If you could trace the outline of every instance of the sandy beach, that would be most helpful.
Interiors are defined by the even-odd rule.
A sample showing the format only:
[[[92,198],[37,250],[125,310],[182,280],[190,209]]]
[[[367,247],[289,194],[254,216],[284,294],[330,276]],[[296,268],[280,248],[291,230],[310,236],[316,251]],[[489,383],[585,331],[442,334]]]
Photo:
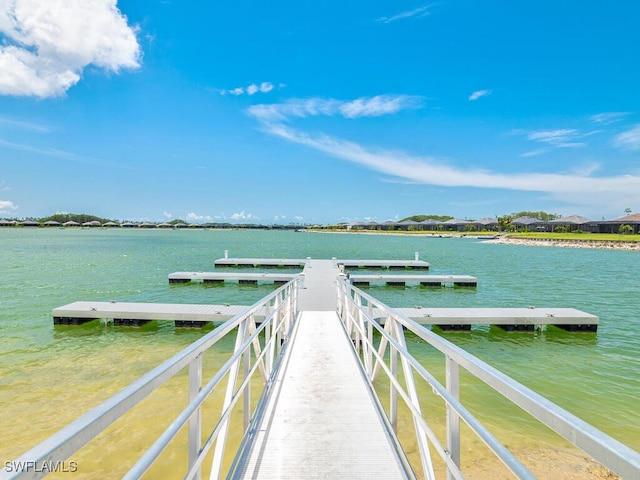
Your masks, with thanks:
[[[640,242],[624,242],[597,240],[572,240],[550,239],[532,239],[514,238],[507,236],[500,236],[494,239],[487,240],[486,243],[492,243],[516,245],[527,246],[542,246],[551,247],[574,248],[602,249],[625,250],[640,251]]]

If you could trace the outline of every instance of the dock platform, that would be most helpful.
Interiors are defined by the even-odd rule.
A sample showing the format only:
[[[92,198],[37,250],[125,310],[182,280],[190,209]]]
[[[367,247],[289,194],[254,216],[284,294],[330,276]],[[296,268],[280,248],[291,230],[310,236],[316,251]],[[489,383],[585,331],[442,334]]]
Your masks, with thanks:
[[[464,308],[400,308],[394,309],[422,325],[435,325],[444,330],[469,330],[472,325],[495,325],[507,331],[534,331],[536,327],[550,325],[572,332],[596,332],[599,322],[599,317],[573,308]],[[384,319],[380,318],[380,322],[384,324]]]
[[[465,275],[404,275],[400,274],[378,275],[368,275],[354,274],[350,277],[353,284],[357,286],[368,286],[372,284],[381,283],[393,286],[405,286],[408,284],[418,284],[422,286],[437,287],[451,285],[463,287],[477,287],[478,282],[476,277]]]
[[[107,302],[78,301],[52,310],[54,325],[79,325],[97,319],[113,320],[114,325],[131,326],[140,326],[153,320],[167,320],[174,321],[177,327],[198,327],[210,322],[221,323],[241,313],[248,307],[239,305],[172,304],[158,303]],[[256,318],[260,321],[264,316]]]
[[[298,274],[252,273],[241,273],[237,272],[231,273],[227,272],[223,273],[217,272],[175,272],[168,275],[169,284],[195,282],[212,283],[217,284],[227,282],[236,282],[239,284],[247,284],[270,283],[278,285],[284,284],[292,280]]]
[[[226,257],[214,260],[214,267],[221,267],[254,268],[303,268],[311,258],[299,259],[250,258],[234,258]],[[343,265],[344,269],[376,269],[399,270],[429,270],[429,263],[418,259],[410,260],[378,260],[356,259],[334,259],[331,261],[337,261],[338,265]]]

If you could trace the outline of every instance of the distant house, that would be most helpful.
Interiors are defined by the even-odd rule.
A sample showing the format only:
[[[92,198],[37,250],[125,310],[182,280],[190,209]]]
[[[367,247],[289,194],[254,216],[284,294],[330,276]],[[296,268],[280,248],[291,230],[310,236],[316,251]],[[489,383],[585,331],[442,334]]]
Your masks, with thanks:
[[[397,228],[403,230],[407,231],[412,230],[416,230],[421,229],[420,227],[420,223],[413,220],[404,220],[406,221],[398,222],[396,225]]]
[[[101,225],[101,223],[100,222],[96,220],[97,221],[91,221],[85,222],[81,225],[84,227],[91,227],[89,228],[96,227],[100,227]]]
[[[14,220],[12,221],[6,220],[0,220],[0,227],[5,227],[14,226],[18,223]]]
[[[444,224],[440,221],[433,219],[430,218],[425,220],[421,222],[419,222],[423,230],[427,230],[431,231],[436,230]]]
[[[51,221],[44,222],[43,226],[44,225],[46,227],[58,227],[62,224],[61,223],[56,221],[50,220]]]
[[[597,232],[598,228],[597,224],[589,219],[578,215],[570,215],[572,216],[563,217],[559,219],[555,219],[548,222],[551,227],[551,230],[555,230],[556,227],[561,226],[565,227],[566,231],[582,230],[588,232]]]
[[[486,217],[481,219],[469,222],[474,225],[478,231],[487,230],[495,230],[498,225],[496,218]]]
[[[29,220],[25,220],[25,221],[19,223],[23,226],[26,227],[39,227],[40,225],[40,223],[36,221]]]
[[[469,221],[461,219],[454,218],[441,223],[446,231],[464,231],[466,225],[470,223]]]
[[[73,221],[68,221],[61,224],[65,227],[77,227],[81,225],[77,222]]]
[[[119,224],[115,222],[106,222],[101,226],[111,228],[116,227],[120,227],[120,224]]]
[[[627,225],[631,226],[633,233],[640,233],[640,213],[636,213],[614,219],[613,220],[597,222],[598,228],[599,233],[619,233],[620,229],[623,225]]]

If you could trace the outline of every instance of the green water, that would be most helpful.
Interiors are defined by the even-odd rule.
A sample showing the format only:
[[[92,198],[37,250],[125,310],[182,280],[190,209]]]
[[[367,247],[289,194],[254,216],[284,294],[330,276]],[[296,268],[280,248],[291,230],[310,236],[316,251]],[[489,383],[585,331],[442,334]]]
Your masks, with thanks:
[[[639,252],[494,245],[471,239],[249,231],[188,230],[122,230],[24,229],[8,228],[0,232],[0,462],[11,460],[93,407],[202,335],[200,330],[176,329],[169,323],[155,322],[142,329],[113,327],[94,322],[81,326],[52,326],[51,309],[77,300],[191,303],[236,303],[250,305],[274,289],[270,286],[242,286],[168,285],[167,274],[176,271],[208,271],[225,250],[238,257],[413,259],[415,252],[431,264],[430,274],[468,274],[478,277],[478,289],[372,287],[367,291],[392,306],[471,307],[573,307],[600,316],[598,334],[571,334],[552,327],[536,334],[506,333],[492,326],[473,327],[471,334],[443,334],[449,339],[636,450],[640,450],[640,281],[638,277]],[[155,432],[156,419],[177,411],[177,399],[187,396],[179,386],[158,390],[154,406],[137,414],[135,434],[125,427],[115,428],[99,442],[101,455],[82,460],[85,472],[108,459],[114,479],[126,471],[117,443],[108,441],[120,435],[127,438],[129,452],[142,451],[143,439]],[[465,379],[464,396],[481,417],[501,428],[527,423],[479,385]],[[416,340],[413,349],[438,371],[440,363]]]

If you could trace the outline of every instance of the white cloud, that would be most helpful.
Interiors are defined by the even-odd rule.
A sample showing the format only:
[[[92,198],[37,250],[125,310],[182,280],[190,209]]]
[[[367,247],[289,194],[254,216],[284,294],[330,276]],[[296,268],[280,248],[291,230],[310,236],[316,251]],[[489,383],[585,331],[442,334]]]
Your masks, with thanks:
[[[4,200],[0,200],[0,214],[7,215],[8,215],[16,211],[18,207],[12,201]]]
[[[348,102],[332,99],[311,98],[307,99],[295,99],[279,104],[261,104],[252,106],[247,110],[250,115],[264,122],[279,121],[285,121],[292,117],[302,118],[322,115],[327,116],[340,115],[344,117],[353,119],[361,117],[373,117],[396,113],[402,110],[412,108],[419,108],[421,101],[420,97],[401,95],[380,95],[372,97],[362,97]]]
[[[247,214],[243,209],[243,211],[231,214],[231,219],[233,220],[247,220],[255,218],[251,213]]]
[[[490,95],[493,92],[490,90],[477,90],[479,91],[475,91],[469,96],[468,100],[473,101],[477,100],[482,97]]]
[[[223,95],[230,94],[235,96],[239,96],[245,94],[250,95],[250,96],[260,92],[261,93],[268,93],[274,89],[274,85],[269,82],[263,82],[259,84],[251,84],[245,88],[241,87],[237,87],[229,90],[220,90],[220,94]],[[283,84],[280,85],[283,86]]]
[[[593,115],[590,118],[593,122],[601,124],[606,125],[620,121],[630,114],[629,112],[606,112]]]
[[[413,10],[402,12],[398,14],[394,15],[390,17],[381,17],[376,20],[383,23],[388,23],[399,20],[404,19],[415,17],[416,18],[421,18],[429,15],[428,9],[429,7],[428,5],[426,6],[420,7]]]
[[[306,146],[331,156],[361,165],[372,170],[392,177],[422,184],[449,187],[467,187],[501,189],[546,193],[555,198],[580,205],[590,204],[599,208],[605,203],[610,205],[623,202],[640,202],[640,175],[601,176],[597,177],[590,175],[596,168],[592,164],[582,172],[522,173],[505,173],[470,167],[458,168],[439,158],[424,156],[412,156],[403,152],[368,148],[356,143],[323,134],[312,134],[290,127],[288,122],[294,118],[323,112],[322,108],[312,108],[301,102],[289,103],[277,105],[260,105],[247,111],[261,122],[265,132],[289,142]],[[553,146],[577,146],[568,141],[582,135],[574,129],[531,131],[527,138]],[[640,124],[627,135],[624,141],[640,147]],[[327,115],[335,114],[340,109],[331,101],[323,102],[315,98],[315,106],[330,106],[325,109]]]
[[[138,29],[128,26],[126,17],[118,10],[115,0],[6,0],[0,3],[0,33],[4,41],[0,48],[0,94],[22,96],[50,97],[62,95],[80,80],[83,69],[91,65],[116,73],[125,68],[138,69],[141,54],[136,35]]]
[[[170,219],[174,216],[170,213],[165,211],[164,213],[163,211],[163,216],[168,219]]]
[[[640,150],[640,124],[639,124],[628,130],[617,135],[614,139],[614,145],[617,147],[628,150]]]
[[[205,215],[199,215],[194,212],[189,212],[191,213],[187,213],[186,217],[188,221],[195,222],[208,221],[212,220],[212,217]]]

